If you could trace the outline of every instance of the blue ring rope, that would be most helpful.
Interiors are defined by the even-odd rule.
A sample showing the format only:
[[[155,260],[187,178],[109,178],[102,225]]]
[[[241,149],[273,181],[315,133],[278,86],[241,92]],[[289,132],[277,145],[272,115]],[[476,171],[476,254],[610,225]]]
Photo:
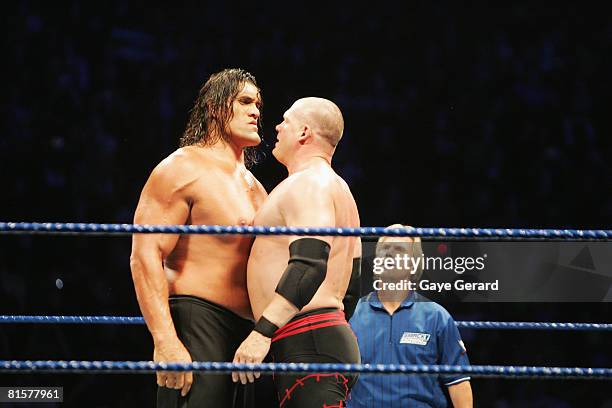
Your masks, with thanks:
[[[467,329],[491,329],[510,330],[514,329],[535,330],[553,330],[576,331],[612,331],[612,324],[604,323],[570,323],[548,322],[507,322],[485,321],[456,321],[457,327]],[[134,325],[145,325],[144,317],[136,316],[37,316],[15,315],[0,315],[0,323],[30,323],[53,324],[111,324]]]
[[[513,239],[591,240],[612,240],[612,230],[539,229],[475,228],[416,228],[412,227],[393,229],[381,227],[343,228],[331,227],[297,227],[275,226],[230,226],[208,225],[154,225],[120,224],[68,223],[58,223],[0,222],[0,233],[39,233],[50,234],[54,233],[110,235],[140,233],[202,234],[225,235],[231,234],[248,235],[284,235],[317,236],[400,236],[440,238]]]
[[[574,331],[612,331],[612,324],[604,323],[571,323],[549,322],[507,322],[485,321],[457,321],[456,323],[458,328],[471,329],[487,329],[510,330],[551,330]]]
[[[608,379],[612,379],[612,368],[509,366],[468,366],[446,365],[421,365],[345,364],[313,363],[269,363],[253,364],[218,362],[168,363],[157,363],[150,361],[16,361],[0,360],[0,372],[28,372],[37,371],[84,372],[89,373],[112,372],[148,373],[161,370],[170,371],[204,371],[216,373],[238,371],[255,371],[269,373],[300,373],[311,372],[324,373],[329,372],[383,374],[423,374],[428,375],[463,374],[475,377],[540,378]]]

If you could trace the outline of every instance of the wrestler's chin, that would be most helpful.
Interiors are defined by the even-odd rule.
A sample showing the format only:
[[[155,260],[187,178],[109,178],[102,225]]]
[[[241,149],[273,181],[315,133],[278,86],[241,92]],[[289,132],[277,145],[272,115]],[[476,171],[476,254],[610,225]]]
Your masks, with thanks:
[[[245,135],[241,138],[242,143],[244,147],[252,147],[257,146],[261,143],[261,139],[258,133],[256,132],[252,132]]]
[[[272,154],[277,161],[283,164],[284,164],[284,161],[282,159],[281,155],[280,155],[278,147],[276,147],[272,150]]]

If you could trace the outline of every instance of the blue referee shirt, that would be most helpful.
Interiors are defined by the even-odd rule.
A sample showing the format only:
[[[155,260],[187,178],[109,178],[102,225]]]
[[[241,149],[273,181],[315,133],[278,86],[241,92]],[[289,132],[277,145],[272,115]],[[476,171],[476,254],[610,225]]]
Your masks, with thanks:
[[[392,316],[385,310],[376,293],[372,293],[360,299],[350,323],[358,341],[363,364],[434,364],[469,365],[467,354],[454,320],[443,307],[412,291]],[[352,389],[350,398],[347,402],[348,408],[409,407],[413,408],[448,407],[442,387],[459,383],[471,378],[464,375],[436,376],[414,375],[361,375]]]

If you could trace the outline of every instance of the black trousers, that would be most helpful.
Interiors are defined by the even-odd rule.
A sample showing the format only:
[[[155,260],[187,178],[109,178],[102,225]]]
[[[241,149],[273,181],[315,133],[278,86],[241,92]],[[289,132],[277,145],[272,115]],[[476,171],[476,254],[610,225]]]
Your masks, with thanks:
[[[336,309],[318,309],[298,315],[285,326],[278,331],[273,340],[271,351],[274,362],[281,363],[299,362],[310,363],[347,363],[356,364],[360,363],[360,355],[356,337],[346,322],[344,314]],[[340,373],[306,373],[297,375],[274,375],[274,380],[281,408],[321,408],[344,407],[350,390],[357,380],[357,375],[351,375]]]
[[[189,352],[194,361],[232,362],[236,350],[252,330],[254,322],[243,318],[222,306],[194,296],[170,296],[170,308],[174,324],[179,337]],[[180,390],[158,387],[157,408],[197,408],[207,407],[234,408],[254,408],[255,391],[253,384],[244,385],[232,382],[230,373],[214,374],[205,374],[201,372],[194,372],[194,380],[190,391],[186,397],[181,397]],[[268,398],[265,391],[266,381],[263,377],[256,383],[263,395],[260,399]],[[268,378],[268,391],[273,395],[271,379]],[[258,404],[256,406],[270,406]]]

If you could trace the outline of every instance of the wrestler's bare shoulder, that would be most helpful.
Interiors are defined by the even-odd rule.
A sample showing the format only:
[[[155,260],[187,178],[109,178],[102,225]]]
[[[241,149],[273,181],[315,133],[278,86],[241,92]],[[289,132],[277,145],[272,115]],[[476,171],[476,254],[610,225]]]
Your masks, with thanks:
[[[347,211],[351,211],[356,210],[356,205],[350,188],[346,182],[329,166],[324,165],[306,169],[302,174],[298,174],[298,179],[296,182],[296,187],[292,189],[293,196],[297,199],[298,203],[302,202],[304,196],[316,195],[325,199],[332,200],[337,208],[342,208]]]
[[[158,164],[152,172],[150,177],[148,183],[175,190],[187,188],[205,175],[212,176],[210,169],[214,163],[215,159],[206,154],[205,149],[201,149],[193,146],[188,146],[177,149]]]
[[[302,170],[288,177],[279,187],[282,186],[285,192],[298,194],[302,196],[305,194],[326,191],[335,186],[340,178],[329,166],[317,166]]]

